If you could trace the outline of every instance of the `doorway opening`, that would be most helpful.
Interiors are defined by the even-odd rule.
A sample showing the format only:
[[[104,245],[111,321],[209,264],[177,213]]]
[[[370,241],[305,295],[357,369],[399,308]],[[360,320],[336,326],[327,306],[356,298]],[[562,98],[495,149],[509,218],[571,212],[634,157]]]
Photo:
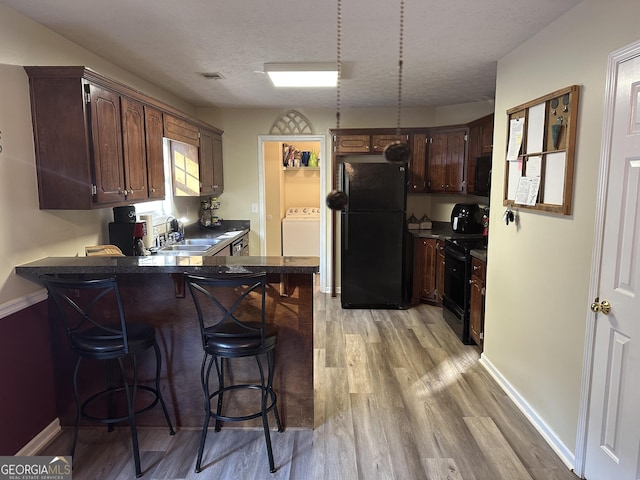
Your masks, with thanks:
[[[320,290],[327,293],[326,276],[327,255],[326,250],[326,240],[327,210],[324,206],[327,193],[327,173],[329,166],[325,135],[260,135],[258,139],[259,191],[259,212],[260,224],[258,233],[260,241],[260,256],[282,256],[282,221],[288,209],[294,207],[320,207],[320,269]],[[293,146],[300,151],[314,151],[318,159],[318,167],[303,166],[285,167],[283,157],[284,146]]]

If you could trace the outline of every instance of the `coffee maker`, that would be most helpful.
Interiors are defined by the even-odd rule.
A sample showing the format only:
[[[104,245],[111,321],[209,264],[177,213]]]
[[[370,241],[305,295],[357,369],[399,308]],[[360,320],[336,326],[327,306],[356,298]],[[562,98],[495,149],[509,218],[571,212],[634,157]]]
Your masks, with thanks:
[[[145,255],[145,250],[143,242],[143,238],[146,234],[146,222],[136,222],[135,207],[131,206],[114,207],[114,222],[109,222],[109,239],[110,243],[120,248],[123,254],[127,256],[141,256]]]

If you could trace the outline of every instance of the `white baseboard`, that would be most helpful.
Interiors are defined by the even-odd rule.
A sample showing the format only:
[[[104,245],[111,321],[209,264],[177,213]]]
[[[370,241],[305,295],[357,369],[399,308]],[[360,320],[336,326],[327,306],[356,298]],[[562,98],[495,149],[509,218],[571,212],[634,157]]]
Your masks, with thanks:
[[[557,436],[553,431],[518,392],[502,375],[488,359],[483,354],[480,359],[480,363],[485,369],[496,381],[503,390],[536,429],[569,469],[573,470],[575,466],[575,455]]]
[[[60,433],[61,429],[59,418],[56,418],[27,444],[14,455],[19,456],[35,456],[52,440]]]
[[[40,302],[48,298],[46,289],[41,289],[36,291],[15,299],[11,300],[0,305],[0,319],[4,318]]]

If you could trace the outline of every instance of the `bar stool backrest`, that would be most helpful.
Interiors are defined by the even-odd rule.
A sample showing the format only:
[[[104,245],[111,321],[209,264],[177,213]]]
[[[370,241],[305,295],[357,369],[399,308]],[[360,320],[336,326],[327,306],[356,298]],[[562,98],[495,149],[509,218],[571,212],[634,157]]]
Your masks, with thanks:
[[[60,278],[49,275],[41,275],[41,279],[48,291],[49,297],[55,304],[64,322],[71,349],[78,352],[89,350],[98,358],[111,358],[128,354],[129,350],[124,312],[116,278],[84,280]]]
[[[252,273],[250,274],[223,274],[213,277],[204,277],[185,275],[185,281],[193,298],[200,325],[203,347],[207,347],[207,338],[212,335],[228,337],[259,337],[264,346],[265,331],[266,273]],[[254,291],[258,295],[251,295]]]

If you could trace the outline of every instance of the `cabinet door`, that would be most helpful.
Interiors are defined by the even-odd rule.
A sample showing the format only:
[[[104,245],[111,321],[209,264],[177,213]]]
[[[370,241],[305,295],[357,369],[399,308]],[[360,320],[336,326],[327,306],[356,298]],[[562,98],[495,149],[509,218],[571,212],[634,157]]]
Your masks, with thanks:
[[[213,194],[217,196],[223,193],[224,189],[223,164],[223,158],[222,139],[221,135],[213,134],[213,177],[214,181],[213,190]]]
[[[214,176],[214,163],[213,159],[214,153],[214,145],[213,132],[205,130],[200,130],[199,168],[200,176],[200,195],[208,195],[213,194],[215,190],[214,187],[215,183]]]
[[[365,134],[363,135],[335,135],[333,140],[334,146],[334,150],[337,154],[350,153],[370,153],[370,136]]]
[[[437,131],[432,132],[429,145],[428,154],[428,181],[429,191],[434,192],[446,192],[459,193],[464,190],[464,171],[466,152],[467,128],[457,129]]]
[[[96,192],[95,203],[111,203],[123,201],[125,188],[124,179],[120,103],[119,95],[91,84],[90,89],[91,133],[93,148],[93,157]]]
[[[142,103],[130,99],[126,97],[121,97],[123,149],[125,184],[125,194],[128,201],[144,199],[148,198],[147,177],[147,169],[144,108]]]
[[[418,274],[418,293],[420,300],[428,302],[437,302],[436,289],[436,239],[424,238],[416,238],[414,244],[414,248],[418,253],[416,266]]]
[[[436,243],[437,256],[436,263],[436,291],[438,304],[442,304],[443,300],[444,287],[445,267],[444,240],[437,240]]]
[[[482,347],[483,343],[484,313],[485,271],[485,263],[473,257],[472,262],[472,271],[471,284],[469,321],[470,335],[477,345]]]
[[[412,156],[409,165],[409,179],[408,192],[418,193],[426,191],[426,145],[427,137],[426,133],[418,133],[413,135],[413,139]]]
[[[385,148],[389,145],[396,142],[407,143],[408,141],[408,135],[388,134],[384,134],[382,135],[372,135],[371,138],[372,147],[373,151],[379,153],[383,153]]]
[[[493,140],[494,118],[494,114],[484,117],[481,127],[482,127],[481,132],[480,151],[482,155],[488,155],[492,153],[493,147]]]
[[[476,123],[469,127],[467,165],[467,194],[476,194],[475,175],[476,158],[481,156],[482,127],[482,123]]]
[[[467,129],[462,129],[449,132],[447,142],[446,191],[451,192],[462,192],[464,189],[464,171],[466,147],[467,133]]]
[[[428,165],[427,169],[428,181],[428,189],[432,192],[442,192],[446,191],[446,174],[447,154],[448,132],[433,132],[430,137],[428,148]]]
[[[155,199],[165,199],[165,180],[163,150],[163,119],[161,111],[145,105],[144,109],[145,115],[145,121],[147,165],[148,197]]]

